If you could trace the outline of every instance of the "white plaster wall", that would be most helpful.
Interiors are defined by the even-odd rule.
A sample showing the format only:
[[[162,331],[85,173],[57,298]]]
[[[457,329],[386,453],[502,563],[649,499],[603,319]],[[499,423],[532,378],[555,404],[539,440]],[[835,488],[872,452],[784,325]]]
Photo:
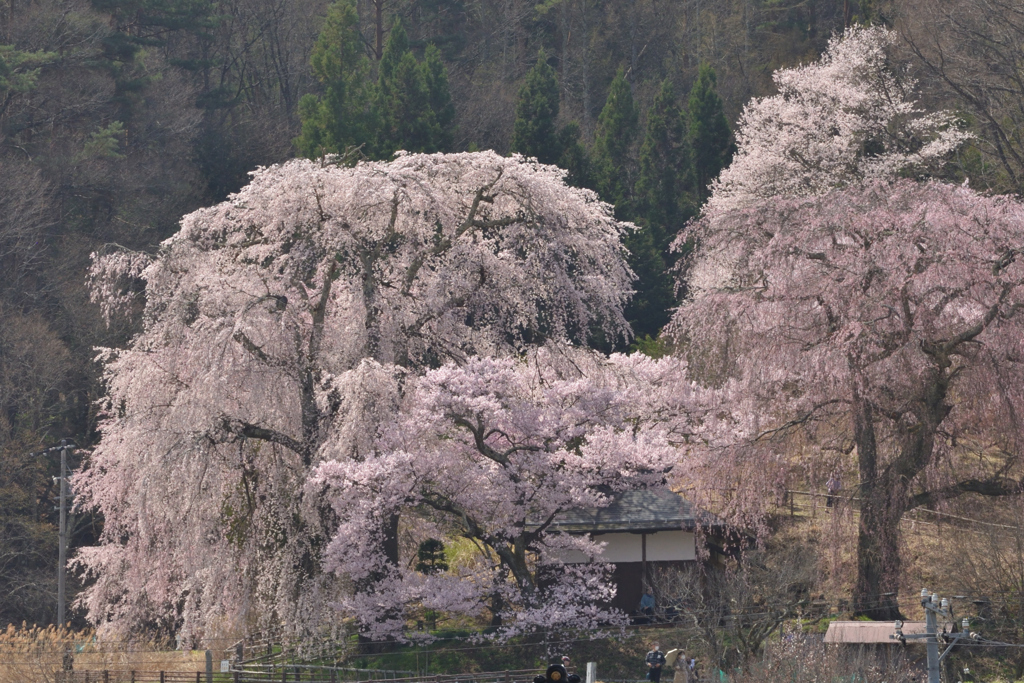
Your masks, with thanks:
[[[647,535],[646,560],[651,561],[696,560],[694,533],[681,530],[675,531],[665,531]]]
[[[694,533],[681,530],[677,531],[664,531],[647,535],[646,560],[651,561],[696,560]],[[626,562],[642,562],[642,534],[622,533],[610,533],[596,536],[594,540],[606,544],[603,552],[596,561],[617,563]],[[585,555],[576,551],[565,551],[558,556],[566,563],[583,563],[588,561]]]
[[[606,543],[603,553],[599,556],[598,561],[615,563],[624,562],[636,562],[641,561],[642,553],[642,539],[641,534],[621,533],[601,534],[593,538],[597,543]],[[650,541],[651,534],[647,537]]]

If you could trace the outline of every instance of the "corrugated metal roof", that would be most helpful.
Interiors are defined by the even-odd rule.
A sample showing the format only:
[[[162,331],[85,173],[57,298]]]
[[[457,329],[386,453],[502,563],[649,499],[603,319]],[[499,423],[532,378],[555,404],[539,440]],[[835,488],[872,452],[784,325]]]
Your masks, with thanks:
[[[695,528],[699,518],[701,523],[710,526],[720,526],[722,522],[710,514],[699,512],[695,514],[691,504],[679,494],[664,487],[627,491],[616,495],[608,506],[601,508],[591,508],[567,511],[557,515],[551,529],[572,533],[597,533],[618,531],[649,532],[684,529],[691,530]]]
[[[890,638],[895,632],[894,622],[842,621],[832,621],[829,626],[824,638],[824,643],[867,644],[900,644],[897,640]],[[905,635],[926,633],[926,622],[903,622],[902,631]],[[907,644],[923,644],[922,639],[907,640]]]

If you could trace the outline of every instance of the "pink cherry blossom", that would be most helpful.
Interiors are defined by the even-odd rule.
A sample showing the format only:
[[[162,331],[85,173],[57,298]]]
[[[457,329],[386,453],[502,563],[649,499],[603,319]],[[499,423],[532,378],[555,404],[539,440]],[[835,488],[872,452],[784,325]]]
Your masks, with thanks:
[[[632,279],[619,238],[626,228],[592,192],[566,186],[562,170],[520,158],[484,154],[404,155],[389,163],[364,163],[352,168],[300,160],[255,171],[251,184],[224,203],[186,215],[179,230],[152,257],[115,250],[95,258],[91,275],[94,295],[108,313],[141,311],[141,330],[125,349],[101,350],[107,390],[100,428],[102,439],[76,483],[80,504],[101,512],[106,522],[100,545],[82,551],[77,561],[92,580],[80,601],[94,622],[120,632],[153,625],[190,636],[209,635],[218,624],[284,624],[299,637],[338,621],[332,605],[351,593],[351,585],[322,570],[324,545],[360,519],[376,514],[370,507],[339,522],[327,501],[305,488],[310,471],[325,460],[352,464],[369,483],[400,406],[425,369],[468,359],[522,352],[528,339],[583,340],[596,328],[612,338],[629,334],[621,311]],[[377,544],[386,540],[369,532],[358,539],[367,573],[378,567]],[[398,493],[374,503],[395,506]],[[435,591],[427,581],[417,591]]]
[[[575,508],[605,506],[614,493],[664,482],[681,457],[672,440],[680,437],[690,419],[677,400],[686,365],[675,359],[652,360],[642,355],[606,357],[569,347],[544,347],[524,358],[472,358],[462,365],[448,364],[409,383],[393,424],[381,430],[380,452],[356,460],[343,453],[317,466],[310,486],[327,494],[341,523],[327,551],[327,567],[349,582],[373,586],[342,600],[343,613],[357,617],[363,631],[375,637],[400,636],[410,610],[430,605],[447,612],[493,616],[503,637],[558,623],[585,629],[623,622],[624,616],[600,607],[615,594],[607,564],[564,565],[559,559],[568,549],[599,558],[602,546],[586,537],[554,533],[549,526],[558,513]],[[376,538],[387,517],[425,517],[478,545],[481,555],[474,570],[429,581],[404,563],[392,566]]]
[[[986,197],[964,187],[900,180],[839,189],[812,198],[778,197],[753,202],[738,210],[712,209],[684,236],[699,245],[687,275],[691,296],[677,311],[669,330],[687,355],[691,377],[719,391],[720,411],[701,436],[709,448],[694,450],[685,476],[698,503],[708,504],[731,520],[754,526],[790,485],[824,481],[835,468],[848,470],[846,491],[857,496],[860,510],[859,573],[854,593],[856,610],[880,618],[893,618],[899,578],[898,523],[905,510],[969,494],[1006,495],[1021,490],[1020,449],[1024,410],[1024,270],[1020,245],[1024,243],[1024,205],[1015,199]]]
[[[751,100],[744,109],[737,128],[738,151],[731,164],[713,183],[708,210],[741,208],[759,199],[780,195],[812,197],[834,188],[891,179],[902,170],[928,171],[970,137],[955,127],[953,115],[947,112],[924,113],[911,97],[915,82],[888,57],[899,36],[894,32],[880,27],[853,27],[830,41],[828,49],[819,61],[774,72],[777,95]]]

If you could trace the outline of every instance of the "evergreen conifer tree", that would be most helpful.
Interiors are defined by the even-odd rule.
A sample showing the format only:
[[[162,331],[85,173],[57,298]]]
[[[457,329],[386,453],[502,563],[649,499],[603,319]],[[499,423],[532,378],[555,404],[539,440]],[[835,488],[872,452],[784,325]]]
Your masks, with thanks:
[[[628,205],[630,190],[628,166],[628,154],[637,128],[637,114],[629,85],[621,68],[612,82],[606,103],[599,116],[596,128],[593,153],[598,190],[604,200],[616,205],[616,214],[624,218],[632,217]]]
[[[685,119],[676,102],[674,90],[671,81],[666,78],[649,111],[645,135],[639,154],[639,174],[635,190],[637,201],[637,219],[650,227],[656,248],[667,260],[669,245],[686,221],[695,214],[694,199],[689,193],[693,184],[690,149]]]
[[[611,85],[606,103],[598,119],[593,150],[596,181],[601,198],[616,205],[616,216],[625,219],[636,219],[636,205],[632,200],[630,184],[629,155],[637,127],[637,114],[629,85],[620,69]],[[650,225],[641,224],[640,229],[625,236],[624,243],[630,254],[629,263],[637,278],[634,283],[635,293],[625,313],[636,337],[657,335],[670,316],[668,311],[672,304],[672,284]]]
[[[455,122],[455,108],[451,97],[447,70],[442,60],[440,50],[433,44],[429,44],[426,49],[422,66],[427,87],[429,106],[434,115],[435,125],[433,146],[435,150],[444,152],[452,151]]]
[[[340,153],[350,147],[362,145],[372,141],[373,129],[369,73],[370,65],[363,52],[357,24],[358,20],[354,0],[338,0],[329,8],[324,26],[314,47],[311,57],[312,72],[325,88],[322,96],[311,94],[304,95],[299,102],[299,113],[302,124],[301,134],[293,141],[301,155],[314,159],[326,153]]]
[[[559,109],[559,91],[557,79],[554,69],[548,64],[546,54],[542,48],[534,66],[528,73],[519,93],[515,113],[515,119],[511,144],[511,151],[529,157],[535,157],[542,163],[553,164],[559,161],[563,151],[556,126]]]
[[[661,253],[655,245],[653,233],[649,226],[641,225],[636,231],[626,236],[623,242],[629,252],[629,264],[637,277],[633,284],[635,292],[624,313],[633,330],[635,337],[639,338],[647,336],[656,337],[664,325],[668,323],[674,303],[673,282]]]
[[[558,132],[558,146],[560,150],[560,156],[557,163],[558,166],[568,171],[567,182],[573,186],[594,189],[593,177],[590,159],[587,151],[581,141],[581,131],[578,122],[569,122]]]
[[[717,92],[717,78],[714,70],[708,63],[702,63],[699,69],[698,77],[690,92],[688,104],[689,136],[692,149],[696,190],[701,201],[706,200],[710,193],[709,184],[730,161],[736,149],[732,133],[725,115],[722,101]]]
[[[400,20],[396,20],[388,39],[380,62],[375,102],[378,125],[374,154],[379,158],[388,159],[396,150],[403,149],[410,152],[437,152],[436,142],[438,123],[430,104],[431,99],[425,72],[411,51],[406,32]]]
[[[669,319],[674,300],[673,281],[666,268],[672,261],[669,245],[682,226],[694,213],[692,199],[687,191],[692,183],[689,143],[686,136],[685,119],[676,103],[674,89],[667,78],[648,112],[646,130],[639,157],[639,174],[635,189],[635,215],[631,217],[640,225],[640,229],[624,241],[631,254],[631,266],[637,275],[636,292],[626,314],[637,337],[656,336]]]

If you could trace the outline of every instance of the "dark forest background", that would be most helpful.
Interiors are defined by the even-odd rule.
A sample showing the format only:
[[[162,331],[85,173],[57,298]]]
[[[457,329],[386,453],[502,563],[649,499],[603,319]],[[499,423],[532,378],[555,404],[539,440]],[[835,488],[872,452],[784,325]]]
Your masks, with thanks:
[[[570,182],[595,189],[641,229],[626,239],[640,280],[629,313],[641,348],[652,349],[677,295],[668,269],[686,253],[669,251],[670,242],[707,196],[706,187],[734,151],[730,129],[748,98],[771,93],[773,70],[817,58],[832,34],[855,22],[885,23],[901,32],[903,54],[893,57],[917,76],[927,104],[955,109],[978,137],[957,158],[958,173],[980,190],[1019,194],[1024,186],[1024,10],[1013,0],[486,0],[240,0],[0,0],[0,627],[9,622],[50,623],[55,617],[57,539],[54,507],[58,454],[30,455],[66,436],[87,447],[94,438],[99,380],[94,347],[122,344],[132,330],[105,326],[86,289],[90,253],[113,244],[148,252],[173,233],[182,214],[222,200],[243,185],[255,166],[340,151],[349,158],[388,158],[394,150],[519,152],[568,169]],[[72,548],[93,543],[102,520],[73,516]]]

